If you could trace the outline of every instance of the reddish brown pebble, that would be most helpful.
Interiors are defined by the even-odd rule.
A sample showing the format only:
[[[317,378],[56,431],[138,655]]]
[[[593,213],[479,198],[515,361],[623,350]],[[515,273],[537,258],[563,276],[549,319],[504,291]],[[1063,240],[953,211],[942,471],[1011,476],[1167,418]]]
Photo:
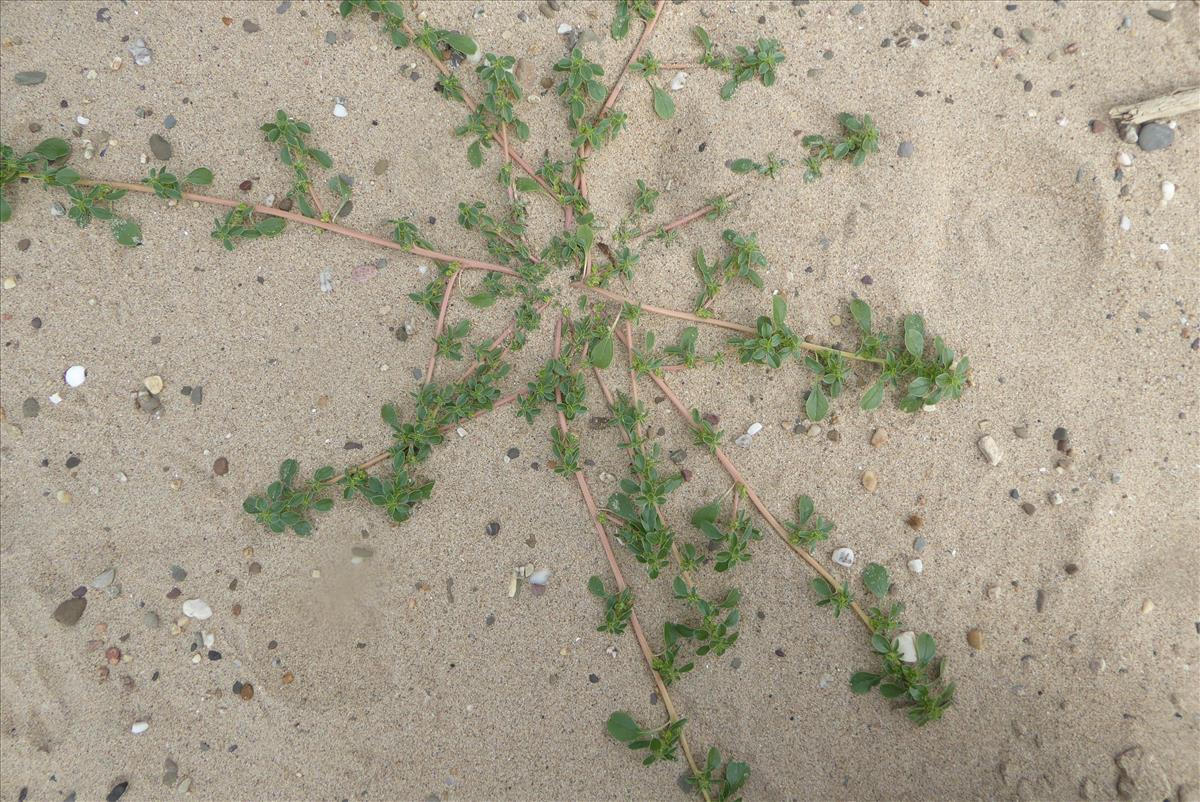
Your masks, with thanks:
[[[223,16],[221,19],[223,24],[227,26],[231,25],[233,21],[232,18]]]
[[[1092,134],[1098,134],[1103,133],[1107,130],[1107,126],[1101,120],[1092,120],[1090,125]]]
[[[109,647],[105,652],[107,662],[111,665],[115,665],[119,663],[121,659],[121,650],[115,646],[113,647]]]
[[[240,696],[246,701],[252,700],[254,693],[253,684],[245,683],[240,690]]]
[[[97,651],[104,646],[104,642],[100,640],[89,640],[85,645],[86,651]]]
[[[276,640],[270,640],[267,646],[268,650],[273,650],[277,648],[278,644]]]
[[[19,251],[27,251],[31,244],[31,240],[26,238],[19,240],[17,246]]]
[[[239,189],[243,191],[249,191],[251,188],[252,190],[253,182],[249,179],[242,181],[239,185]]]
[[[294,680],[294,676],[292,672],[289,671],[284,673],[281,679],[282,683],[286,685],[291,684]]]
[[[242,610],[242,606],[238,603],[232,605],[231,611],[234,616],[239,616]]]
[[[255,575],[261,573],[262,569],[261,564],[256,561],[249,564],[248,569],[250,574]]]
[[[291,211],[293,207],[293,202],[291,198],[287,198],[285,197],[277,203],[277,208],[283,211]]]
[[[106,666],[101,666],[98,671],[99,677],[101,681],[107,680],[109,673],[109,668]]]
[[[1079,568],[1077,564],[1069,563],[1064,566],[1065,573],[1069,575],[1073,575],[1078,572]]]
[[[177,588],[173,588],[166,594],[168,599],[174,599],[178,598],[181,594],[181,589]]]
[[[918,530],[922,528],[925,520],[919,515],[914,513],[908,517],[906,522],[909,527],[915,530]]]
[[[1064,53],[1069,55],[1074,54],[1078,51],[1080,47],[1078,43],[1068,43],[1064,48]]]
[[[229,464],[227,458],[223,457],[219,457],[214,461],[212,469],[214,474],[217,476],[223,476],[227,474],[229,469]]]
[[[689,469],[683,468],[685,469],[681,469],[681,476],[685,482],[689,482],[693,477],[693,472]]]

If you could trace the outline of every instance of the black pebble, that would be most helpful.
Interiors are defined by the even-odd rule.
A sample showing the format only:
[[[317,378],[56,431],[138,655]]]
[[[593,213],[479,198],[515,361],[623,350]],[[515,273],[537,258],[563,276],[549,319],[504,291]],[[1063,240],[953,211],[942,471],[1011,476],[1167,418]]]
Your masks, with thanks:
[[[68,469],[72,469],[76,467],[81,463],[81,459],[76,456],[72,456],[67,459],[65,464]]]
[[[116,784],[110,791],[106,797],[106,802],[117,802],[125,793],[128,787],[129,783],[127,781]]]
[[[1055,442],[1064,442],[1070,439],[1067,430],[1063,427],[1057,427],[1054,431],[1052,437]]]
[[[506,455],[511,459],[515,459],[519,457],[521,452],[517,447],[512,447],[507,450]]]
[[[217,661],[222,659],[222,655],[219,651],[215,650],[208,650],[208,659],[212,661]]]
[[[491,537],[497,536],[500,530],[501,524],[497,521],[491,521],[485,527],[485,534]]]
[[[600,679],[597,674],[591,673],[593,674],[589,674],[589,681],[594,684],[599,683]]]

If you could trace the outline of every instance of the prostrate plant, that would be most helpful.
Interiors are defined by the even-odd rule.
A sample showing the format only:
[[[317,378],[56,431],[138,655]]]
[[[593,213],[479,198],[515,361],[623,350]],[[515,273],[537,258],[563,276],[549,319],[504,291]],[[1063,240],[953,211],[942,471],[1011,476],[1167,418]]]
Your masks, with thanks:
[[[921,316],[907,316],[898,346],[874,328],[870,306],[855,298],[850,307],[861,337],[855,352],[807,342],[790,329],[782,295],[753,327],[716,318],[712,308],[719,291],[734,280],[761,290],[767,262],[755,233],[723,231],[724,253],[712,262],[697,247],[693,263],[703,285],[692,313],[639,304],[608,289],[617,282],[633,283],[644,241],[672,243],[690,223],[724,217],[734,208],[735,192],[714,195],[703,207],[666,224],[648,225],[661,194],[639,179],[628,215],[616,221],[602,221],[590,205],[586,161],[625,128],[628,119],[615,105],[628,73],[647,80],[658,118],[672,118],[675,103],[659,83],[666,66],[646,47],[666,0],[618,0],[610,31],[615,40],[627,36],[634,17],[643,20],[642,36],[609,90],[603,70],[577,47],[554,65],[571,135],[566,159],[547,152],[535,169],[513,145],[530,135],[518,114],[522,97],[512,56],[486,53],[466,34],[422,24],[415,31],[399,1],[341,0],[339,13],[370,12],[394,48],[416,47],[440,74],[435,88],[446,100],[465,105],[467,117],[454,133],[468,139],[467,158],[477,168],[495,150],[502,156],[495,175],[507,201],[500,207],[469,199],[459,202],[458,224],[481,238],[491,262],[438,251],[409,218],[392,218],[384,238],[338,223],[351,204],[353,179],[337,173],[324,182],[334,201],[325,209],[312,171],[332,168],[333,158],[311,144],[313,128],[281,110],[260,129],[292,174],[286,199],[299,210],[252,204],[195,193],[214,181],[211,169],[199,167],[181,178],[157,167],[137,183],[86,179],[66,164],[71,147],[62,139],[47,139],[22,156],[0,144],[0,222],[12,217],[7,185],[30,182],[64,195],[63,215],[84,227],[94,219],[112,221],[118,243],[140,245],[141,229],[112,208],[127,193],[154,195],[172,205],[183,198],[223,209],[211,237],[230,250],[242,243],[281,234],[289,221],[419,257],[435,265],[426,285],[408,296],[435,319],[429,368],[409,404],[380,408],[392,442],[378,455],[337,472],[329,465],[302,479],[296,459],[284,460],[277,480],[242,504],[246,512],[273,532],[314,533],[314,514],[360,497],[399,524],[408,520],[435,487],[420,471],[447,434],[466,422],[511,403],[515,415],[532,424],[546,410],[556,422],[549,434],[553,471],[577,483],[616,584],[592,576],[587,590],[603,604],[602,633],[635,636],[667,715],[663,725],[643,727],[622,710],[611,714],[607,729],[615,739],[645,753],[646,764],[685,757],[690,784],[706,802],[735,799],[751,775],[747,763],[725,760],[717,748],[694,752],[668,689],[684,681],[700,662],[725,655],[739,640],[741,591],[712,585],[752,566],[762,537],[750,510],[819,576],[813,583],[819,604],[853,612],[871,631],[871,647],[884,663],[879,673],[859,672],[851,681],[856,693],[878,686],[885,697],[905,700],[918,725],[938,719],[953,699],[953,684],[941,688],[932,637],[902,631],[900,603],[861,610],[846,583],[839,585],[812,555],[834,528],[804,495],[797,503],[796,521],[781,525],[723,451],[718,417],[684,405],[664,381],[671,373],[722,364],[724,353],[700,354],[700,324],[738,333],[728,344],[743,362],[780,370],[791,356],[803,361],[816,377],[805,407],[816,421],[854,380],[852,366],[862,362],[882,370],[861,401],[864,409],[878,408],[887,385],[903,390],[901,408],[912,412],[964,392],[970,368],[936,337],[929,342]],[[638,383],[647,378],[660,389],[701,448],[733,479],[733,500],[726,515],[720,498],[694,511],[691,520],[711,549],[679,536],[664,513],[668,499],[689,474],[665,464],[662,446],[647,434],[648,410],[638,399]],[[600,506],[585,476],[581,439],[568,428],[588,411],[586,372],[594,374],[625,445],[628,475]],[[773,85],[784,53],[770,38],[721,56],[704,29],[696,28],[704,65],[726,75],[720,97],[727,99],[743,84]],[[662,640],[652,647],[637,617],[637,593],[625,580],[611,544],[613,537],[645,567],[648,581],[670,575],[671,612],[661,624]],[[879,135],[871,117],[840,116],[844,139],[805,138],[807,181],[830,159],[857,165],[877,149]],[[512,370],[506,354],[523,348],[553,303],[554,349],[519,393],[500,389]],[[494,337],[476,340],[471,320],[450,311],[460,297],[475,309],[511,302],[512,321]],[[535,246],[528,226],[531,204],[548,202],[562,210],[565,227]],[[688,321],[675,342],[657,349],[655,332],[641,326],[646,314]],[[771,154],[763,164],[744,157],[728,163],[734,173],[778,178],[788,161]],[[577,277],[578,311],[552,294],[546,279],[562,269]],[[629,392],[610,393],[603,376],[613,367],[617,342],[625,345]],[[882,599],[890,590],[886,569],[873,563],[862,575],[867,589]],[[439,360],[465,363],[458,378],[444,380],[434,371]]]

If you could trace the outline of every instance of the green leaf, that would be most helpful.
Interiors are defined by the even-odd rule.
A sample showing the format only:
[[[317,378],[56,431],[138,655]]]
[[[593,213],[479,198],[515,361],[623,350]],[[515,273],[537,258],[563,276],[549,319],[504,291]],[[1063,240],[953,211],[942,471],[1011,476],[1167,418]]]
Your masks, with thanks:
[[[598,597],[605,598],[607,595],[603,582],[598,576],[593,575],[588,580],[587,585],[589,592]]]
[[[904,323],[904,340],[906,350],[912,355],[919,358],[922,356],[924,348],[924,320],[918,315],[913,314],[906,317]]]
[[[461,34],[455,32],[443,31],[440,38],[452,48],[465,56],[474,56],[478,51],[478,45],[471,37]]]
[[[691,520],[692,525],[699,528],[704,524],[714,524],[719,516],[720,512],[720,506],[719,501],[714,501],[698,509],[693,514]]]
[[[673,100],[667,92],[658,87],[652,87],[654,95],[653,103],[654,109],[659,118],[666,120],[671,119],[675,113],[675,105]]]
[[[798,522],[802,525],[811,517],[815,509],[813,501],[808,495],[801,495],[797,503],[797,513],[799,518]]]
[[[589,356],[590,363],[595,367],[601,369],[607,368],[611,363],[613,358],[614,344],[613,338],[611,334],[607,334],[595,344],[590,351]]]
[[[193,170],[185,176],[184,183],[200,186],[204,186],[211,185],[213,181],[213,174],[211,170],[207,168],[201,167]]]
[[[870,563],[865,568],[862,575],[862,580],[865,587],[877,597],[882,599],[886,596],[890,586],[890,580],[887,569],[883,566],[877,563]]]
[[[610,735],[621,742],[626,743],[633,741],[643,735],[643,731],[630,715],[621,710],[611,714],[607,722],[607,729]]]
[[[12,207],[6,199],[0,196],[0,223],[6,222],[11,218],[12,212]]]
[[[879,407],[883,398],[885,388],[883,380],[879,380],[866,392],[861,400],[860,405],[863,410],[868,411],[873,410]]]
[[[902,686],[890,683],[887,683],[880,685],[880,692],[883,697],[889,699],[897,698],[905,693],[904,687]]]
[[[850,308],[851,313],[854,318],[863,332],[870,332],[872,325],[872,313],[868,304],[860,299],[855,299],[851,301]]]
[[[495,294],[488,292],[481,292],[466,298],[469,303],[477,308],[487,308],[494,304],[496,300]]]
[[[333,163],[331,157],[325,151],[317,149],[309,149],[307,152],[309,156],[319,163],[323,167],[327,169],[331,168]]]
[[[528,177],[518,177],[515,182],[516,188],[518,191],[525,192],[537,192],[541,188],[537,181]]]
[[[829,410],[829,402],[821,386],[818,383],[809,393],[805,406],[807,416],[812,421],[818,421],[823,419]]]
[[[856,694],[865,694],[870,692],[882,679],[880,675],[868,672],[863,672],[859,671],[851,676],[850,681],[852,692]]]
[[[254,228],[260,236],[272,236],[277,235],[283,231],[285,226],[285,220],[277,217],[270,217],[258,222]]]
[[[739,158],[730,163],[729,168],[735,173],[742,174],[747,173],[754,169],[755,165],[755,162],[748,158]]]
[[[749,765],[744,762],[735,761],[731,761],[726,765],[725,772],[725,780],[724,793],[726,798],[742,787],[749,777],[751,773]]]
[[[116,223],[113,228],[113,233],[119,244],[126,247],[134,247],[142,244],[142,232],[139,225],[130,219],[125,221]]]
[[[472,167],[479,168],[483,162],[482,152],[480,144],[477,140],[469,146],[467,152],[468,161]]]
[[[34,151],[46,159],[51,162],[66,156],[71,152],[70,145],[64,140],[60,138],[49,138],[44,140],[35,147]]]
[[[936,644],[934,638],[927,633],[922,633],[916,638],[915,647],[918,664],[924,666],[934,659],[936,652]]]

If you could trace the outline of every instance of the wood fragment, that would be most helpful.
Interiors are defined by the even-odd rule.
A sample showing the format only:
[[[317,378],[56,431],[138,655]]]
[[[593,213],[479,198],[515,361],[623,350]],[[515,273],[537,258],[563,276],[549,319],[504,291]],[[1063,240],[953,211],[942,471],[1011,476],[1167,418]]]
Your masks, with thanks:
[[[1110,108],[1109,114],[1119,126],[1136,125],[1145,122],[1170,118],[1193,112],[1200,111],[1200,85],[1177,89],[1167,94],[1147,99],[1131,104]]]

